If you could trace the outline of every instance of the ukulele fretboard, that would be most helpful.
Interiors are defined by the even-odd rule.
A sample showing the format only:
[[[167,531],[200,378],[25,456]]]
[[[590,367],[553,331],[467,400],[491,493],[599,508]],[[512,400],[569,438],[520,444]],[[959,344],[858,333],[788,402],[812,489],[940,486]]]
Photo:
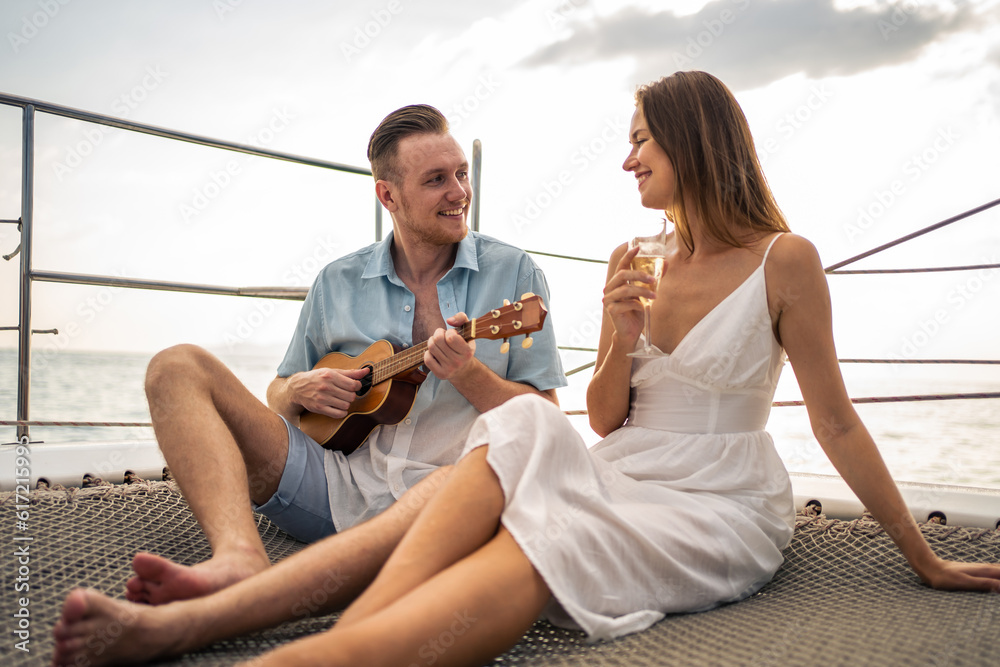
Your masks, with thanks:
[[[372,379],[372,385],[377,384],[419,366],[423,363],[424,355],[428,348],[427,340],[373,364]],[[474,324],[476,320],[472,320],[455,329],[466,341],[473,337]]]

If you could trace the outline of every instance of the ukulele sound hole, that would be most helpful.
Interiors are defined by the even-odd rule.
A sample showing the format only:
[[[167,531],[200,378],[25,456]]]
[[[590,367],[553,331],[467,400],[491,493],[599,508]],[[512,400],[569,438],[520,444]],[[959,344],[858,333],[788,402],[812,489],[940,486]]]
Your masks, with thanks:
[[[360,379],[361,384],[361,388],[355,392],[358,397],[363,397],[370,390],[372,385],[373,369],[372,365],[366,364],[361,367],[369,369],[369,373]]]

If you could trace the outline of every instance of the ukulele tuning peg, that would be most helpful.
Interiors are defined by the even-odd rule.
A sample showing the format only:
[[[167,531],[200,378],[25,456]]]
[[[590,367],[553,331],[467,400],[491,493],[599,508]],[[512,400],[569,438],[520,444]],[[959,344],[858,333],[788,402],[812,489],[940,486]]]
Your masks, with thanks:
[[[503,304],[505,306],[509,306],[511,302],[507,299],[504,299]]]
[[[491,333],[495,335],[499,333],[500,329],[501,328],[497,325],[490,325],[489,329],[490,329]]]
[[[508,339],[504,339],[504,340],[500,348],[500,350],[501,354],[505,354],[508,353],[510,346]]]
[[[530,348],[533,344],[533,340],[530,335],[526,335],[525,339],[522,341],[521,346],[524,350]]]
[[[521,295],[520,299],[522,300],[535,296],[535,294],[531,292],[526,292]]]

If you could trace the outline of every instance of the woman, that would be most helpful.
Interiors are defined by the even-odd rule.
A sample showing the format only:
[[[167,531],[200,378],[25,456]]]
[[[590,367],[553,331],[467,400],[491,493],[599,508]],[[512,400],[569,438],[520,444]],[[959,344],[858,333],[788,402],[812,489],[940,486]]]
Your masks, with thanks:
[[[629,269],[635,250],[616,249],[610,260],[597,365],[587,396],[592,427],[607,438],[589,451],[554,405],[531,397],[517,397],[478,419],[461,460],[450,473],[433,476],[409,492],[417,499],[432,496],[394,547],[370,555],[352,550],[352,535],[368,523],[323,541],[257,575],[207,597],[155,607],[128,605],[85,590],[71,592],[57,628],[55,664],[132,662],[187,651],[217,640],[290,620],[319,586],[327,593],[323,614],[354,600],[331,630],[284,646],[254,662],[263,665],[480,664],[514,644],[542,611],[557,624],[583,628],[591,638],[609,638],[646,628],[668,612],[700,610],[747,596],[771,579],[791,534],[793,513],[788,477],[763,429],[785,352],[794,366],[817,438],[852,489],[888,531],[922,580],[937,588],[1000,591],[1000,566],[946,562],[931,553],[845,393],[834,350],[827,285],[815,248],[790,233],[763,179],[743,113],[727,88],[711,75],[684,71],[639,89],[624,169],[636,177],[643,206],[664,210],[675,225],[665,272],[655,294],[643,274]],[[643,322],[638,296],[653,298],[652,341],[666,356],[633,360]],[[382,567],[372,581],[340,577],[340,566],[362,558]],[[400,521],[392,508],[369,523]]]

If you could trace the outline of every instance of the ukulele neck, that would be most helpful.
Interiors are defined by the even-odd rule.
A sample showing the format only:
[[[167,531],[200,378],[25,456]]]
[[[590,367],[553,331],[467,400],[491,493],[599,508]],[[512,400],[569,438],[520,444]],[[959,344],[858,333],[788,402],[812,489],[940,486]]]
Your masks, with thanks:
[[[376,384],[418,367],[423,363],[424,355],[428,348],[428,342],[424,341],[373,364],[372,384]],[[454,329],[466,341],[475,338],[475,333],[476,318]]]

